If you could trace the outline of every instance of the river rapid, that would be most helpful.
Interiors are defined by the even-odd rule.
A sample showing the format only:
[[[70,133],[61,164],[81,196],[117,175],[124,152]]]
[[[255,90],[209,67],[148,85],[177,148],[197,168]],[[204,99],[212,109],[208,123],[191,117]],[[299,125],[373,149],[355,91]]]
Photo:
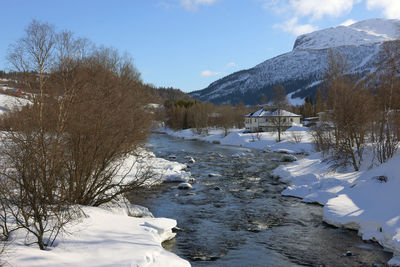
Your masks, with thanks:
[[[322,222],[322,209],[320,205],[302,203],[300,199],[282,196],[281,192],[287,185],[278,178],[271,176],[270,172],[280,164],[279,160],[282,154],[265,152],[173,138],[164,134],[153,134],[149,141],[149,147],[159,157],[169,159],[170,155],[175,155],[178,162],[185,163],[195,179],[192,190],[179,190],[176,184],[164,184],[133,193],[129,196],[133,203],[145,206],[157,217],[175,218],[178,222],[177,235],[175,239],[162,243],[165,248],[187,260],[194,266],[386,266],[386,262],[392,257],[391,253],[384,252],[378,244],[368,241],[362,241],[355,231],[335,228]],[[196,163],[188,163],[188,157],[193,157]],[[344,255],[348,251],[352,253],[348,256]],[[212,177],[208,174],[220,174]]]

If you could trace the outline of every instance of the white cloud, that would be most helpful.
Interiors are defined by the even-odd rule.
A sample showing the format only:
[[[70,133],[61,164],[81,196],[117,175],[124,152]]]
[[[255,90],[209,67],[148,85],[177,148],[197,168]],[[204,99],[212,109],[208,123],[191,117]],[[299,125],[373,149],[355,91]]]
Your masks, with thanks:
[[[352,19],[349,19],[340,24],[340,26],[348,26],[353,24],[357,22],[358,21],[356,21]]]
[[[229,62],[226,66],[226,67],[231,68],[237,67],[238,65],[234,62]]]
[[[275,28],[277,28],[282,30],[286,32],[288,32],[297,36],[303,34],[309,33],[314,31],[318,29],[314,26],[310,24],[298,24],[298,19],[299,18],[295,17],[289,20],[288,20],[281,24],[276,24],[272,26]]]
[[[216,72],[208,70],[205,70],[201,72],[201,76],[204,77],[215,76],[221,74],[221,72]]]
[[[311,32],[317,30],[315,24],[315,20],[319,20],[325,17],[340,17],[350,12],[355,4],[359,3],[364,0],[331,0],[327,1],[319,0],[260,0],[262,3],[262,7],[275,13],[275,15],[279,16],[286,20],[280,23],[273,25],[273,27],[295,35],[299,35]],[[381,0],[366,0],[369,1],[374,1],[378,2]],[[346,23],[351,24],[349,19]],[[301,23],[298,21],[305,22],[307,23]]]
[[[291,17],[295,16],[298,17],[310,17],[314,20],[323,18],[325,16],[335,17],[339,17],[344,14],[350,12],[354,5],[364,0],[331,0],[327,1],[321,0],[264,0],[262,5],[264,9],[271,10],[278,15],[288,15]],[[378,2],[381,0],[372,0]]]
[[[180,0],[181,5],[186,9],[189,10],[195,10],[201,5],[209,5],[209,6],[214,4],[220,0]]]
[[[320,19],[324,16],[338,17],[346,13],[350,12],[354,4],[358,3],[362,0],[331,0],[327,1],[315,0],[290,0],[290,5],[297,15],[302,16],[310,16],[314,19]]]
[[[400,1],[398,0],[367,0],[367,9],[371,10],[378,9],[382,9],[382,11],[383,15],[387,18],[394,18],[399,19],[400,17]]]

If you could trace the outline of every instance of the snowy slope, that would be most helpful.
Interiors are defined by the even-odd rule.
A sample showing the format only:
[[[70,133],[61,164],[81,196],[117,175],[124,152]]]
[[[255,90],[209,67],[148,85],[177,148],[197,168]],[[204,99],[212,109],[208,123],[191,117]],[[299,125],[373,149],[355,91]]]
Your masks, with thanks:
[[[267,60],[251,69],[239,71],[214,82],[203,90],[192,92],[191,96],[201,100],[217,103],[235,103],[242,101],[247,104],[253,104],[259,101],[262,92],[268,96],[273,86],[279,84],[284,86],[288,94],[292,93],[290,97],[303,97],[314,94],[323,77],[327,67],[328,59],[331,50],[337,51],[344,55],[347,60],[350,73],[364,73],[374,71],[378,62],[382,42],[400,39],[400,20],[372,19],[353,24],[349,26],[339,26],[299,36],[296,41],[292,51]]]
[[[299,36],[296,40],[294,47],[294,50],[299,50],[322,49],[334,47],[354,45],[356,46],[377,43],[381,43],[387,41],[395,40],[400,38],[400,20],[373,19],[363,21],[347,26],[340,26],[326,29]]]
[[[30,101],[26,99],[13,96],[10,95],[0,94],[0,114],[4,113],[2,112],[13,110],[11,109],[21,107],[30,103]]]

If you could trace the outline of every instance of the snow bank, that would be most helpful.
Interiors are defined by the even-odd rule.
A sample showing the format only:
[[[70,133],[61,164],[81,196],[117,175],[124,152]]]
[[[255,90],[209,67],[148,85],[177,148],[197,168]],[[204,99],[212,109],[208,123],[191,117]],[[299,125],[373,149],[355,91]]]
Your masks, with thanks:
[[[58,239],[57,246],[46,251],[41,251],[35,246],[28,247],[23,244],[24,236],[18,237],[8,248],[5,260],[12,266],[126,266],[190,266],[189,262],[180,258],[174,254],[169,252],[162,248],[161,242],[174,237],[171,229],[176,226],[176,221],[171,219],[161,218],[136,218],[118,214],[100,208],[88,207],[83,207],[84,211],[88,217],[82,219],[78,224],[69,226],[67,231],[71,233],[70,235],[65,234]]]
[[[400,155],[396,156],[389,161],[376,167],[356,172],[334,172],[329,169],[329,165],[321,159],[321,154],[317,153],[285,166],[281,166],[274,170],[274,175],[278,175],[291,184],[281,194],[298,197],[307,202],[317,202],[324,205],[324,220],[328,223],[340,227],[344,227],[357,230],[364,240],[370,239],[377,241],[386,249],[393,252],[395,257],[389,264],[394,264],[399,261],[400,251],[400,167]]]
[[[126,159],[123,166],[119,171],[117,178],[120,178],[126,175],[126,181],[131,181],[135,179],[141,175],[147,172],[151,172],[151,177],[145,183],[145,185],[153,185],[158,184],[164,182],[187,182],[193,179],[190,172],[185,171],[187,165],[181,163],[160,158],[156,157],[153,152],[149,151],[143,149],[139,154],[139,156],[132,156]]]
[[[293,126],[283,133],[282,132],[281,142],[277,142],[277,133],[272,132],[250,133],[245,133],[244,129],[233,129],[229,130],[229,134],[225,137],[223,129],[209,129],[208,134],[200,135],[197,134],[191,129],[176,131],[166,128],[162,128],[158,129],[158,132],[163,132],[175,137],[192,140],[199,140],[214,143],[218,143],[222,145],[243,147],[248,148],[262,150],[278,151],[284,149],[293,154],[300,153],[309,153],[314,151],[314,149],[311,136],[308,128],[299,126]],[[301,142],[295,142],[296,139]]]
[[[30,101],[26,99],[13,96],[10,95],[0,94],[0,114],[2,114],[4,112],[12,110],[14,108],[16,108],[21,107],[30,103]]]
[[[164,218],[155,218],[147,208],[131,204],[126,199],[122,198],[115,203],[110,203],[101,208],[89,207],[82,207],[86,216],[79,221],[67,226],[66,233],[58,238],[55,246],[46,251],[40,251],[36,245],[30,246],[25,245],[26,233],[21,231],[16,234],[7,249],[5,261],[12,266],[163,266],[190,266],[189,262],[180,258],[176,255],[163,249],[161,243],[174,237],[172,230],[177,224],[176,220]],[[151,171],[151,177],[144,185],[152,185],[167,181],[186,181],[190,179],[190,173],[183,171],[186,165],[155,157],[153,153],[142,149],[137,157],[131,156],[125,160],[116,179],[125,177],[127,182],[141,176],[144,172]]]

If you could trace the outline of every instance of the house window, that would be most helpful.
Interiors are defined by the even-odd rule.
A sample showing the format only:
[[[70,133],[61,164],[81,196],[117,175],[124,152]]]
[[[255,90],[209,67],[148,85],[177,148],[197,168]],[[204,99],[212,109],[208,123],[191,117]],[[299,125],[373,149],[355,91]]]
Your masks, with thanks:
[[[293,122],[293,118],[290,118],[290,121]]]

